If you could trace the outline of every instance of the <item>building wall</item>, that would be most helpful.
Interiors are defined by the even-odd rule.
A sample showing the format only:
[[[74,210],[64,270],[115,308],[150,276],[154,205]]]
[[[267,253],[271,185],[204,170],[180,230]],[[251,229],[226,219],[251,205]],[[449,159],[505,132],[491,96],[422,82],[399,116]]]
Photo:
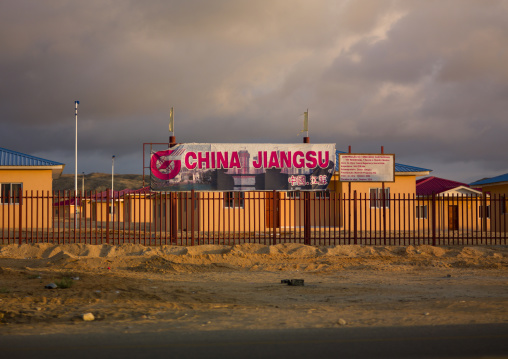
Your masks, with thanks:
[[[491,200],[491,216],[492,230],[502,232],[508,231],[508,184],[502,183],[504,184],[499,184],[487,185],[482,187],[482,192],[490,194]]]
[[[136,223],[151,222],[153,218],[153,202],[149,196],[141,195],[132,195],[134,196],[129,196],[124,199],[123,210],[123,216],[125,219],[127,221]]]
[[[418,205],[427,207],[427,218],[417,218],[416,229],[422,231],[430,231],[432,227],[433,210],[435,212],[436,230],[459,231],[463,233],[469,231],[491,231],[491,218],[483,215],[484,211],[481,207],[486,207],[491,206],[490,199],[477,196],[456,196],[448,195],[444,196],[436,196],[436,202],[433,208],[431,198],[419,198]]]
[[[83,212],[85,217],[91,216],[93,221],[103,222],[110,221],[110,222],[114,220],[116,223],[117,221],[124,222],[124,210],[123,201],[114,200],[114,216],[112,215],[111,210],[111,200],[107,201],[103,201],[97,201],[87,202]]]
[[[253,231],[259,231],[272,226],[266,220],[270,218],[270,214],[267,213],[269,209],[269,194],[272,192],[246,192],[242,207],[230,207],[226,206],[224,198],[225,196],[223,192],[198,192],[199,199],[198,202],[198,215],[195,222],[199,229],[203,231],[221,231],[226,230]]]
[[[408,205],[404,206],[404,199],[414,198],[416,191],[416,176],[412,175],[395,175],[395,182],[385,182],[384,186],[385,190],[389,188],[390,198],[386,206],[381,206],[382,198],[379,198],[379,206],[372,206],[370,200],[370,189],[377,189],[381,190],[384,185],[380,182],[340,182],[337,173],[332,178],[329,189],[337,194],[342,198],[346,199],[339,208],[334,208],[335,222],[342,228],[350,228],[354,222],[355,217],[357,221],[357,230],[364,230],[368,228],[375,231],[383,229],[385,226],[392,229],[409,228],[414,228],[414,207]],[[353,199],[356,191],[357,207],[355,212]]]
[[[34,195],[38,190],[41,194],[44,191],[52,191],[52,169],[36,169],[32,170],[28,169],[21,170],[7,169],[0,169],[0,183],[23,183],[23,190],[26,192],[34,191]]]
[[[240,208],[227,208],[224,203],[224,192],[196,192],[197,200],[197,212],[195,216],[195,230],[208,231],[238,230],[242,231],[247,230],[258,231],[269,230],[275,226],[285,230],[301,229],[304,224],[304,192],[297,198],[290,198],[289,192],[276,192],[276,198],[274,203],[273,192],[268,192],[245,193],[244,207]],[[311,200],[310,207],[310,227],[335,227],[340,228],[348,225],[348,220],[353,216],[353,207],[345,205],[341,208],[339,198],[348,198],[349,184],[338,181],[338,176],[334,175],[329,186],[330,195],[325,197],[313,192],[310,193]],[[394,219],[398,215],[405,216],[408,222],[414,216],[414,208],[405,207],[405,213],[400,213],[400,208],[392,208],[384,210],[377,208],[370,208],[368,198],[371,188],[381,188],[383,184],[375,182],[373,183],[351,183],[351,193],[357,190],[357,198],[363,198],[363,207],[357,211],[362,228],[367,226],[378,228],[388,220],[392,220],[392,228],[398,228],[404,226]],[[416,189],[415,176],[409,176],[397,175],[394,183],[385,183],[385,188],[390,188],[391,198],[401,198],[415,194]],[[179,230],[183,225],[185,229],[191,226],[178,220]],[[187,218],[186,211],[180,212]],[[272,210],[275,205],[276,211]]]
[[[15,169],[0,169],[0,183],[22,183],[23,196],[28,196],[21,205],[16,203],[10,204],[0,204],[0,225],[2,229],[7,228],[19,228],[21,222],[21,228],[47,228],[52,226],[52,217],[51,200],[43,198],[34,198],[39,197],[49,196],[52,191],[52,169],[25,169],[21,170]]]

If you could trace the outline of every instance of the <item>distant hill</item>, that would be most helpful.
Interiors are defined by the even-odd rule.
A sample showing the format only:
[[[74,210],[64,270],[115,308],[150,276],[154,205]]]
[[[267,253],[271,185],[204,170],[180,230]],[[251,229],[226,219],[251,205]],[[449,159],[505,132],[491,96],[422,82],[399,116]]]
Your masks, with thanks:
[[[93,191],[103,191],[111,187],[111,180],[112,182],[111,174],[99,173],[84,174],[84,188],[86,192]],[[135,189],[140,189],[143,185],[143,175],[127,174],[114,174],[114,190]],[[53,191],[62,191],[67,190],[74,191],[75,187],[75,178],[74,174],[63,174],[59,179],[53,180]],[[82,185],[83,175],[79,174],[78,177],[78,191],[82,191]],[[149,178],[144,178],[147,181],[145,185],[149,185]]]

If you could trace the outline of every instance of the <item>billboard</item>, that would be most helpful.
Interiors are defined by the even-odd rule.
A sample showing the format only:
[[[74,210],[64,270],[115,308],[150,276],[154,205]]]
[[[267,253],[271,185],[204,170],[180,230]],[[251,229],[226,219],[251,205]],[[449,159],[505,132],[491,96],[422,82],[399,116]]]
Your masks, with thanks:
[[[163,151],[152,151],[150,163],[151,191],[231,191],[278,190],[289,191],[293,190],[314,191],[323,190],[327,188],[335,168],[335,144],[217,144],[188,143],[180,144]]]
[[[347,182],[395,182],[394,172],[395,173],[395,154],[339,154],[339,169],[340,181]]]

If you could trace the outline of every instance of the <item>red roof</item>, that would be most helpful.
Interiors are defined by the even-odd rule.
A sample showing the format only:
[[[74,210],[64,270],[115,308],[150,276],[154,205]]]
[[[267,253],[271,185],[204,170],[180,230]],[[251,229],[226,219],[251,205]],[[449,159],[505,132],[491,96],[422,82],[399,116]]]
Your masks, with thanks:
[[[134,190],[130,189],[127,189],[119,191],[114,191],[114,198],[119,198],[125,195],[130,194],[143,194],[150,193],[150,186],[147,186],[142,188]],[[109,198],[108,195],[108,191],[101,191],[103,192],[96,193],[91,195],[91,198],[96,200],[99,199],[104,199],[108,198],[111,199],[111,191],[109,191]]]
[[[450,180],[445,179],[433,176],[430,177],[427,177],[416,180],[416,194],[420,196],[425,195],[429,195],[441,193],[449,190],[455,188],[462,186],[470,188],[468,184]]]
[[[84,196],[73,198],[71,190],[66,197],[65,193],[62,198],[59,198],[60,202],[56,202],[52,205],[57,206],[63,206],[74,205],[76,199],[78,207],[81,204],[81,200],[91,199],[92,200],[111,200],[111,191],[109,191],[109,197],[108,195],[108,191],[96,192],[98,193],[92,192]],[[119,191],[114,191],[114,198],[120,198],[125,195],[130,194],[145,194],[150,193],[150,185],[142,188],[134,190],[132,189],[127,189]]]

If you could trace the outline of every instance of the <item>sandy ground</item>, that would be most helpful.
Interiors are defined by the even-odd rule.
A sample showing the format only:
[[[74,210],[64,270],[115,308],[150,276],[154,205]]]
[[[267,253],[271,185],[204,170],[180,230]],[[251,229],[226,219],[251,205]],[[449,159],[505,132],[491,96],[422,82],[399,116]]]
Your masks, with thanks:
[[[36,244],[0,246],[0,334],[31,334],[115,331],[128,332],[170,330],[186,330],[316,328],[351,326],[402,326],[481,323],[508,323],[508,246],[487,247],[382,247],[360,246],[314,247],[299,244],[215,246],[178,247],[174,246],[146,247],[135,245],[68,245]],[[46,284],[62,281],[72,277],[70,288],[45,289]],[[304,286],[290,286],[280,282],[287,279],[304,279]],[[95,320],[83,321],[84,313],[93,313]]]

